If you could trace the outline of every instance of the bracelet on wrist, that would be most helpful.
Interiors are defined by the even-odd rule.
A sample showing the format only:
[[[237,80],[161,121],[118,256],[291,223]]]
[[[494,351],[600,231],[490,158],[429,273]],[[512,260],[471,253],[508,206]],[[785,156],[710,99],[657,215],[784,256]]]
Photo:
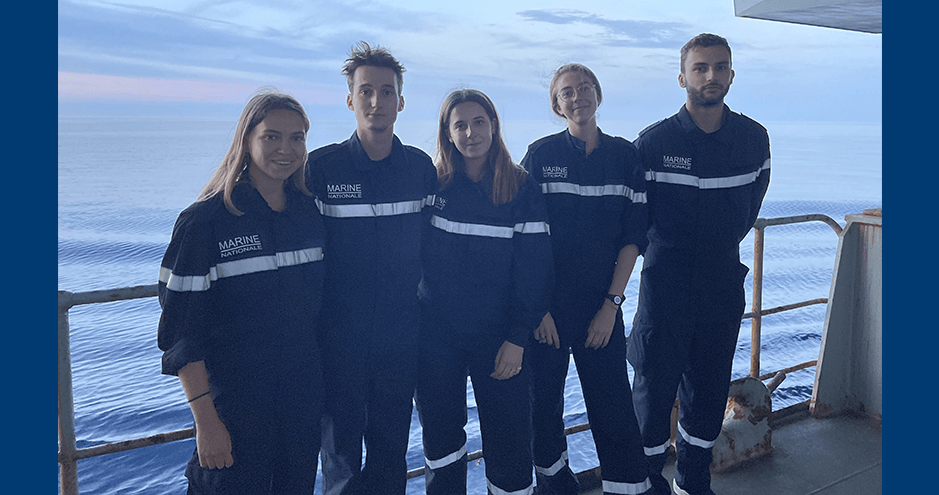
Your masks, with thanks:
[[[200,398],[210,394],[210,391],[207,391],[203,393],[190,399],[188,399],[188,402],[191,403],[196,400]]]

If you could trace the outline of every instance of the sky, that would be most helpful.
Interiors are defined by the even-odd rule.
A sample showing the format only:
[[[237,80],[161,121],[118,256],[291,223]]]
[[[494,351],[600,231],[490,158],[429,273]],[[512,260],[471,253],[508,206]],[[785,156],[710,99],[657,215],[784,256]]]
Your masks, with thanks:
[[[651,123],[676,112],[686,97],[677,81],[680,47],[694,35],[708,31],[726,37],[733,50],[734,83],[726,100],[730,107],[761,121],[881,122],[882,116],[882,35],[734,17],[733,0],[584,1],[524,0],[457,2],[434,0],[337,2],[301,0],[261,2],[222,0],[189,1],[177,0],[58,1],[58,116],[192,116],[237,118],[248,99],[261,86],[271,86],[298,97],[314,121],[339,121],[354,127],[354,115],[345,107],[346,81],[339,73],[350,48],[360,40],[386,47],[406,66],[404,92],[406,104],[398,122],[434,122],[445,95],[457,88],[477,88],[493,98],[504,121],[551,121],[546,88],[553,70],[567,62],[580,62],[590,67],[599,77],[604,96],[597,119]]]

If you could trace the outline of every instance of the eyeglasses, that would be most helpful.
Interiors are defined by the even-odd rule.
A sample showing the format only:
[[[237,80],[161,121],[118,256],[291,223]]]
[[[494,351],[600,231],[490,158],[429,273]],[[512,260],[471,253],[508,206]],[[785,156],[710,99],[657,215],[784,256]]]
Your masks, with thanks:
[[[563,101],[567,101],[575,97],[575,93],[584,96],[588,94],[588,92],[596,90],[594,84],[584,83],[580,85],[575,89],[568,87],[561,89],[557,96]]]

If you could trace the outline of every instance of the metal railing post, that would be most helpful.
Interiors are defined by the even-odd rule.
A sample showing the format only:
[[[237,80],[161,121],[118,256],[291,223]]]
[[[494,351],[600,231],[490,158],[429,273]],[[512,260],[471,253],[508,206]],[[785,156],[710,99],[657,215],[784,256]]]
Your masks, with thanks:
[[[750,368],[750,376],[754,377],[758,377],[760,373],[761,330],[762,308],[763,257],[764,243],[764,227],[758,220],[754,227],[754,246],[753,277],[752,300],[752,311],[754,314],[751,318],[751,345]]]
[[[73,386],[72,381],[68,311],[71,306],[71,293],[66,291],[58,291],[58,423],[59,445],[60,481],[60,493],[64,495],[78,495],[77,452],[74,417]]]

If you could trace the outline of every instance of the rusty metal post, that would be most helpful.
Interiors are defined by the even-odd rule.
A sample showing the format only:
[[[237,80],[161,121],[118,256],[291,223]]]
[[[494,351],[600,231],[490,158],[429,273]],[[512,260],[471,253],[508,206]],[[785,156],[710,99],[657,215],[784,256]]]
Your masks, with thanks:
[[[760,366],[762,302],[763,262],[764,238],[764,226],[758,220],[754,226],[754,249],[752,303],[751,332],[751,343],[750,376],[757,377],[760,375]]]
[[[60,482],[60,494],[65,495],[78,495],[77,454],[74,418],[74,408],[71,369],[70,342],[68,312],[71,305],[71,293],[66,291],[58,291],[58,422],[59,444]]]

